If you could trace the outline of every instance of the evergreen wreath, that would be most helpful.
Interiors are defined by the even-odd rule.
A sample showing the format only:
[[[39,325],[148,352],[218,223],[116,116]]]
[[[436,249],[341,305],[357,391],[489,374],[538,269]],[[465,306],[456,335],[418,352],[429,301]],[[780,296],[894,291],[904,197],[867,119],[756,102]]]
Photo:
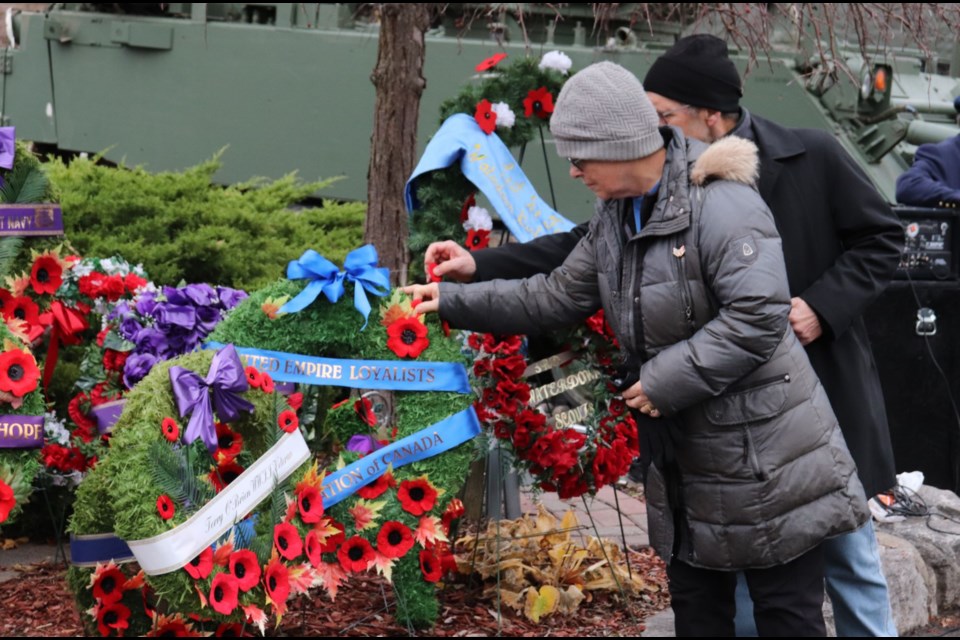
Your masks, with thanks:
[[[102,565],[93,570],[72,567],[68,578],[90,630],[106,635],[120,631],[157,634],[170,630],[219,631],[223,624],[234,630],[253,623],[263,631],[270,617],[279,621],[291,598],[319,585],[334,600],[355,572],[377,571],[393,583],[397,597],[396,618],[414,627],[431,626],[437,618],[436,581],[455,568],[447,541],[452,521],[461,515],[464,507],[456,498],[474,452],[469,442],[435,457],[394,469],[333,507],[324,510],[318,490],[324,474],[367,455],[368,449],[351,444],[354,436],[371,447],[408,436],[470,406],[473,397],[447,392],[394,392],[394,421],[379,425],[368,398],[350,399],[317,412],[323,422],[315,447],[321,451],[321,459],[298,470],[261,505],[252,531],[234,528],[233,536],[174,573],[144,579],[128,566]],[[299,428],[296,412],[305,396],[295,392],[287,401],[275,393],[271,377],[248,367],[247,380],[257,388],[244,395],[257,406],[254,415],[224,430],[220,448],[212,461],[203,446],[170,448],[183,424],[175,414],[167,376],[170,365],[177,364],[205,375],[212,354],[204,351],[159,364],[128,395],[127,405],[114,431],[110,452],[79,488],[70,532],[84,534],[114,531],[123,539],[141,539],[158,534],[187,518],[191,506],[207,501],[219,483],[262,454],[281,430]],[[297,314],[276,314],[280,306],[303,290],[302,282],[280,281],[246,298],[215,330],[210,340],[261,349],[325,357],[398,361],[397,349],[421,361],[463,362],[458,342],[446,339],[437,322],[422,324],[408,301],[398,294],[372,310],[366,330],[352,303],[351,284],[338,304],[321,299]],[[246,589],[236,569],[240,562],[244,577],[259,572],[263,579]],[[272,593],[267,576],[287,576]],[[104,580],[117,591],[117,595],[102,597]],[[397,339],[390,335],[393,324],[400,327]],[[156,473],[142,474],[142,469],[156,467]]]
[[[592,405],[588,414],[572,427],[558,427],[549,420],[544,412],[530,407],[530,387],[523,378],[528,362],[521,352],[521,338],[470,333],[466,342],[474,358],[473,379],[479,399],[475,405],[479,417],[497,438],[507,441],[517,455],[512,457],[517,468],[532,475],[541,489],[557,492],[563,499],[593,493],[623,476],[638,453],[637,428],[623,401],[609,385],[615,351],[619,348],[601,310],[580,327],[560,337],[589,368],[603,373],[592,387]],[[527,58],[506,64],[500,63],[506,56],[498,55],[481,62],[476,69],[486,73],[480,82],[464,87],[459,94],[441,105],[441,123],[455,113],[472,114],[486,133],[496,132],[508,147],[523,149],[543,136],[553,110],[553,101],[563,85],[570,66],[569,58],[558,52],[549,52],[539,61]],[[430,243],[440,239],[453,239],[473,251],[487,246],[484,230],[490,229],[487,212],[475,206],[475,189],[456,165],[418,177],[417,194],[421,206],[411,218],[411,252],[422,255]]]

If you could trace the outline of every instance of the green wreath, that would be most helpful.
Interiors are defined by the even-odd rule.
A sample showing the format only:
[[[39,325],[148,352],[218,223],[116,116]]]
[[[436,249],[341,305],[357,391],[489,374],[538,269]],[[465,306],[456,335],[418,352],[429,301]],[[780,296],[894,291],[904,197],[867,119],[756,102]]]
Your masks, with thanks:
[[[437,615],[435,584],[450,553],[445,543],[451,520],[463,512],[455,498],[464,480],[464,471],[474,454],[469,443],[440,455],[397,468],[307,523],[301,499],[307,485],[317,487],[323,473],[307,464],[276,489],[272,498],[260,505],[252,540],[234,533],[229,551],[211,551],[212,558],[196,558],[193,564],[211,568],[198,578],[187,569],[145,579],[115,565],[70,569],[69,580],[90,631],[96,626],[103,636],[118,631],[159,633],[196,628],[187,617],[199,614],[204,631],[221,630],[222,625],[265,624],[267,612],[279,619],[285,609],[269,598],[264,582],[237,594],[237,605],[227,614],[213,607],[217,587],[228,588],[228,604],[233,604],[232,587],[222,575],[235,575],[227,564],[239,550],[251,550],[264,576],[278,553],[287,570],[292,595],[305,591],[313,584],[321,584],[333,599],[353,572],[376,570],[391,580],[397,593],[397,619],[417,627],[432,625]],[[80,487],[70,528],[75,535],[114,531],[123,539],[144,539],[158,534],[189,516],[177,494],[184,483],[177,478],[142,473],[164,457],[165,421],[177,418],[170,390],[169,367],[175,364],[205,375],[213,354],[199,352],[159,366],[130,393],[125,411],[115,428],[110,453]],[[389,336],[383,320],[412,324],[419,321],[409,304],[397,296],[372,311],[366,330],[360,331],[362,320],[352,305],[352,290],[336,305],[321,299],[298,314],[276,315],[277,308],[303,290],[303,284],[283,280],[254,294],[231,313],[210,338],[214,341],[296,354],[370,360],[397,360],[395,338]],[[371,406],[366,397],[318,412],[323,422],[316,442],[331,470],[359,459],[362,454],[344,449],[347,437],[359,433],[399,440],[470,406],[473,397],[445,392],[395,392],[393,422],[372,431]],[[276,436],[284,401],[274,393],[251,390],[244,395],[257,406],[253,416],[229,427],[242,441],[250,460],[260,457]],[[433,322],[422,329],[429,341],[417,356],[420,361],[462,362],[459,343],[444,339],[441,327]],[[207,499],[215,480],[192,466],[194,483]],[[283,559],[281,537],[310,557],[309,561]],[[149,585],[164,613],[143,605],[140,589]],[[161,512],[160,496],[171,496],[175,515],[166,521]],[[248,379],[272,389],[274,381],[248,367]],[[120,593],[110,603],[102,597],[104,581]],[[204,447],[195,444],[185,448],[196,459],[203,459]],[[178,461],[166,460],[167,469],[183,468],[186,451]],[[288,401],[299,407],[297,394]]]

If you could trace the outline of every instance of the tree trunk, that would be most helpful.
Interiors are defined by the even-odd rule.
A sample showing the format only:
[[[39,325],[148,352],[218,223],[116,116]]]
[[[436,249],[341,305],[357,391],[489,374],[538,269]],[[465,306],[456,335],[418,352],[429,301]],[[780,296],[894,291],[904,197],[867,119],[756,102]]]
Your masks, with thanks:
[[[390,269],[393,284],[405,283],[409,259],[407,247],[408,226],[403,194],[405,183],[414,168],[420,98],[425,86],[423,71],[425,52],[424,34],[430,22],[432,4],[381,4],[381,23],[377,64],[371,77],[377,92],[368,179],[368,209],[365,223],[364,240],[375,245],[379,255],[379,264]]]

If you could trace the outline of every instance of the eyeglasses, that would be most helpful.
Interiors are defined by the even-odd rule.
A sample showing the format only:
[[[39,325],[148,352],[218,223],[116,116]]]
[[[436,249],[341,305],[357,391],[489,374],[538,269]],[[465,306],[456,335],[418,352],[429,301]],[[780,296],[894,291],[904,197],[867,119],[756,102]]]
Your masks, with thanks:
[[[583,159],[571,158],[567,158],[568,162],[579,171],[583,171],[582,163],[586,161]]]
[[[661,123],[668,124],[668,120],[679,112],[692,109],[694,108],[690,105],[683,104],[673,109],[666,111],[657,111],[656,113]]]

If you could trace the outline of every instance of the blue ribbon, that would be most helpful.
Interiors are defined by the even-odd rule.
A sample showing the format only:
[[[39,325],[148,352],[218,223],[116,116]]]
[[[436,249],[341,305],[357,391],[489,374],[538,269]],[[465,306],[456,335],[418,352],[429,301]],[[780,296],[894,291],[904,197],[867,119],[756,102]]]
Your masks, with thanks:
[[[472,116],[460,113],[447,119],[428,144],[418,164],[406,185],[405,196],[408,212],[413,213],[418,205],[415,192],[415,181],[422,174],[447,167],[459,160],[462,172],[489,200],[506,226],[520,242],[526,242],[540,236],[570,230],[575,224],[555,211],[540,198],[509,150],[495,134],[486,135]]]
[[[378,478],[390,468],[398,468],[445,452],[479,435],[481,427],[473,406],[463,411],[374,452],[325,477],[321,491],[324,508],[328,509]]]
[[[113,560],[118,563],[128,562],[134,560],[134,555],[124,540],[111,533],[109,534],[79,535],[70,535],[70,550],[71,564],[75,566],[92,567],[99,563],[103,563]]]
[[[389,360],[357,360],[322,358],[282,352],[240,347],[235,349],[246,365],[268,373],[276,382],[288,382],[324,386],[336,386],[361,389],[408,391],[445,391],[466,394],[471,393],[467,371],[462,363]],[[215,342],[208,342],[203,345],[203,349],[221,349],[225,345]]]
[[[241,411],[253,412],[255,406],[240,395],[249,388],[240,360],[233,345],[227,345],[214,356],[207,377],[202,379],[199,374],[179,366],[170,367],[169,373],[176,403],[181,417],[192,414],[183,438],[187,445],[200,437],[212,454],[218,446],[213,410],[215,404],[217,414],[223,422],[231,422],[237,419]]]
[[[352,251],[345,258],[344,271],[340,271],[334,264],[312,249],[305,251],[299,260],[289,262],[287,270],[287,278],[293,280],[308,279],[309,283],[296,297],[286,303],[279,309],[279,313],[297,313],[313,303],[322,292],[331,303],[336,303],[344,293],[344,282],[349,281],[355,283],[354,298],[355,308],[364,316],[364,324],[361,330],[365,329],[371,308],[366,292],[379,296],[386,296],[390,289],[388,268],[377,267],[378,255],[373,245],[368,244]]]
[[[329,508],[350,496],[364,486],[374,481],[390,468],[395,469],[445,452],[479,435],[482,428],[472,406],[465,410],[383,448],[325,477],[321,491],[325,508]],[[133,560],[134,556],[125,542],[114,534],[71,535],[71,564],[78,566],[94,566],[112,559],[118,563]],[[252,535],[253,518],[249,518],[234,526],[245,528],[246,533]]]

